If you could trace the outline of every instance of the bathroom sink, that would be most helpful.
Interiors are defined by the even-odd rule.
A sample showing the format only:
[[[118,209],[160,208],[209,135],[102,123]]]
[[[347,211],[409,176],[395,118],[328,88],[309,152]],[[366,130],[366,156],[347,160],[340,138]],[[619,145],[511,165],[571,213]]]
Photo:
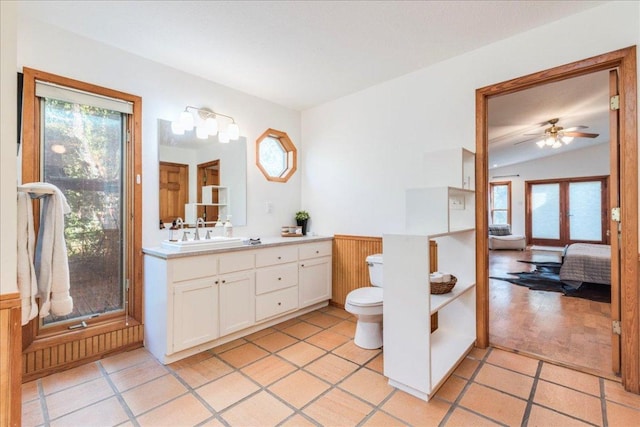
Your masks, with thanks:
[[[163,248],[170,249],[176,251],[191,251],[213,249],[237,247],[244,245],[241,237],[223,237],[217,236],[209,239],[193,240],[182,241],[182,240],[175,241],[163,240],[161,244]]]

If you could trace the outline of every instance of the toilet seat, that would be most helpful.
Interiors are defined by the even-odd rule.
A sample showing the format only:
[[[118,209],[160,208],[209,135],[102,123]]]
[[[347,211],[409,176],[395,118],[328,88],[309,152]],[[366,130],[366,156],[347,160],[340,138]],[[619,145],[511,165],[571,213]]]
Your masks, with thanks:
[[[353,290],[349,293],[347,297],[347,303],[357,306],[365,307],[381,305],[383,304],[383,289],[378,287],[364,287]]]

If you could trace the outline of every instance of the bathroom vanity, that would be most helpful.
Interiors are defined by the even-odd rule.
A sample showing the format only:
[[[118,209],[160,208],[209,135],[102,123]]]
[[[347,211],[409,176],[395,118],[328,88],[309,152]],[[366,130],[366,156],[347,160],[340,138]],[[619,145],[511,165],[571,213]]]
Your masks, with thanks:
[[[144,318],[145,347],[161,362],[167,364],[271,326],[275,324],[327,305],[331,298],[332,250],[332,237],[307,236],[298,238],[265,238],[260,245],[246,245],[230,248],[178,251],[160,247],[143,249],[145,256],[144,269],[145,273],[144,290],[145,313]]]

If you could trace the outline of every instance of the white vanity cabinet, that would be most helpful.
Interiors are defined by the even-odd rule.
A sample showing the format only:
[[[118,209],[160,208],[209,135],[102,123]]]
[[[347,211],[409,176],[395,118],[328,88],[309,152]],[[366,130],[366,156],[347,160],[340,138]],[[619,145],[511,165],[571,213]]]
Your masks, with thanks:
[[[196,353],[268,327],[274,324],[327,305],[331,295],[331,238],[307,237],[297,239],[273,238],[273,243],[227,249],[186,252],[175,252],[162,248],[145,249],[145,272],[144,309],[145,347],[163,363],[171,363]]]
[[[319,242],[314,244],[302,245],[299,248],[299,303],[301,307],[316,303],[317,302],[331,299],[332,293],[331,282],[332,268],[331,258],[332,250],[332,242]]]

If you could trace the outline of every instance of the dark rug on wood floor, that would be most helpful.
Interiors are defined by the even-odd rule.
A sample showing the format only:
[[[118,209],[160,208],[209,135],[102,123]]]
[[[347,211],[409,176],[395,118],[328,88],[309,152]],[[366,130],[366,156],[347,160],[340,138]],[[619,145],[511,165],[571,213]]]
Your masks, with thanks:
[[[591,283],[584,283],[576,289],[560,281],[558,273],[554,271],[549,271],[544,267],[539,270],[527,272],[507,273],[517,277],[495,277],[491,276],[490,279],[503,280],[518,285],[527,287],[532,290],[559,292],[563,293],[565,296],[581,298],[599,302],[611,303],[611,287],[607,285]]]

